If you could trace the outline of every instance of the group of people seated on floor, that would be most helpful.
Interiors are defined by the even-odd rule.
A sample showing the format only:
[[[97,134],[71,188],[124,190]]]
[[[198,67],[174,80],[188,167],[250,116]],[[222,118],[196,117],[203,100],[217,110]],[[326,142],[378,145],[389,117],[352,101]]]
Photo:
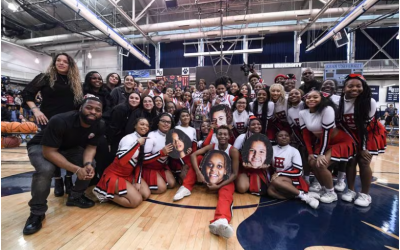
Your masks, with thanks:
[[[149,81],[146,89],[131,76],[125,76],[123,86],[118,74],[113,73],[108,76],[105,84],[99,72],[89,72],[81,89],[76,64],[69,55],[63,53],[56,56],[46,73],[38,76],[26,87],[22,94],[43,130],[31,140],[27,147],[30,160],[36,170],[32,182],[31,214],[24,228],[24,234],[31,234],[40,230],[46,209],[51,180],[54,175],[60,183],[60,174],[55,173],[60,168],[66,169],[69,184],[67,205],[88,208],[96,204],[83,193],[90,184],[95,185],[93,192],[101,202],[112,201],[124,207],[135,208],[152,194],[160,194],[179,186],[173,198],[174,203],[201,189],[193,189],[196,183],[203,183],[208,190],[218,194],[218,202],[214,217],[209,226],[211,233],[227,238],[233,235],[231,224],[234,192],[268,196],[278,199],[297,198],[316,209],[320,202],[331,203],[338,200],[337,192],[343,192],[341,199],[359,206],[369,206],[372,201],[369,192],[372,176],[370,165],[372,156],[384,152],[386,146],[385,129],[375,118],[376,104],[366,80],[362,75],[354,74],[347,76],[341,93],[336,93],[337,84],[335,80],[316,81],[312,69],[308,68],[302,72],[303,83],[299,88],[294,74],[278,75],[272,84],[265,78],[263,82],[257,73],[249,75],[249,83],[239,84],[224,75],[211,84],[200,78],[193,90],[179,86],[168,86],[163,80]],[[356,165],[359,165],[362,188],[357,195],[355,188]],[[40,110],[34,106],[32,97],[41,90],[43,101]],[[179,130],[168,143],[167,133],[172,130]],[[79,180],[73,186],[71,177],[74,172]],[[332,167],[337,171],[337,181],[333,182]],[[188,138],[190,146],[184,149],[184,137]],[[177,157],[171,157],[173,151],[181,149]],[[310,184],[310,171],[315,176]]]

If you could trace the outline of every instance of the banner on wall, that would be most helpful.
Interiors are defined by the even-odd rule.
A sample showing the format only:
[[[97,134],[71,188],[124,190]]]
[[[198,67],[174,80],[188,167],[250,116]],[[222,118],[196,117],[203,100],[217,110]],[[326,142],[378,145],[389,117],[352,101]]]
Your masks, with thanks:
[[[184,76],[180,75],[170,75],[168,76],[157,76],[156,79],[159,80],[163,79],[167,86],[172,86],[175,88],[179,87],[182,88],[189,86],[189,77],[188,75]]]
[[[371,90],[372,98],[377,102],[379,102],[379,90],[380,86],[378,85],[369,85],[369,86]]]
[[[387,91],[386,102],[399,102],[399,86],[389,86],[391,87],[387,87]]]

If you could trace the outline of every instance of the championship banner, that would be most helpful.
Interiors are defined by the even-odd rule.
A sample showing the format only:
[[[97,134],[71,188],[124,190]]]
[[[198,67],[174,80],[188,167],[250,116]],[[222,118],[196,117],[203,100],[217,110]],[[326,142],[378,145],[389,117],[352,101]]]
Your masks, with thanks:
[[[182,88],[189,86],[189,77],[188,75],[184,76],[180,75],[170,75],[168,76],[157,76],[156,79],[159,80],[163,79],[167,86],[172,86],[175,88],[179,87]]]
[[[386,102],[398,102],[399,100],[399,86],[389,86],[391,87],[387,87],[387,91]]]

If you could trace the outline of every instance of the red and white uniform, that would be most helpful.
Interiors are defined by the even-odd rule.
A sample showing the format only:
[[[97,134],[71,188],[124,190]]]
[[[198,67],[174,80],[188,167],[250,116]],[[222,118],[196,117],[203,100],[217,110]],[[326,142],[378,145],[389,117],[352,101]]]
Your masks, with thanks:
[[[155,95],[155,91],[154,90],[150,90],[148,95],[152,97],[152,98],[156,96],[158,95]],[[164,95],[162,92],[157,96],[160,96],[162,99],[164,103]]]
[[[243,161],[241,155],[240,156],[239,171],[239,175],[243,173],[245,173],[249,178],[249,189],[250,193],[258,195],[260,195],[262,189],[267,189],[267,185],[269,182],[267,177],[267,173],[265,169],[258,169],[244,168],[243,165]],[[247,139],[253,134],[249,131],[244,134],[242,134],[235,140],[234,147],[241,151],[244,144]],[[260,187],[259,184],[259,179],[260,181]]]
[[[235,189],[234,182],[230,182],[230,183],[221,187],[218,191],[218,201],[217,206],[215,212],[214,219],[209,223],[211,223],[219,219],[225,218],[229,223],[232,217],[233,199],[233,194]],[[197,180],[196,172],[193,168],[192,164],[190,163],[188,172],[183,182],[183,186],[192,191],[193,187]],[[223,151],[228,154],[231,158],[231,149],[234,147],[229,143],[227,149]],[[199,165],[203,157],[201,155],[197,157],[197,161]],[[213,144],[213,149],[220,150],[217,144]]]
[[[273,148],[273,156],[271,165],[273,168],[274,172],[278,173],[278,177],[279,176],[287,177],[291,179],[294,186],[300,190],[308,192],[308,185],[302,177],[303,168],[302,167],[302,159],[299,151],[295,148],[289,145],[284,146],[274,145]]]
[[[272,129],[274,134],[281,130],[287,131],[290,135],[291,131],[290,126],[288,122],[288,101],[286,97],[284,100],[276,102],[274,108],[274,115],[276,119],[275,120],[273,125],[276,125],[272,127],[270,125],[269,129]]]
[[[275,104],[271,101],[269,101],[268,104],[268,109],[266,127],[266,134],[270,141],[273,142],[275,141],[275,135],[274,128],[276,124],[275,121],[276,121],[276,117],[274,115]],[[251,102],[250,105],[250,109],[254,114],[255,116],[261,120],[262,118],[262,108],[264,104],[260,105],[258,105],[258,110],[255,110],[254,107],[255,102]]]
[[[149,189],[154,190],[158,190],[157,181],[157,173],[159,173],[166,183],[168,185],[165,173],[165,170],[169,170],[168,165],[167,167],[168,156],[163,153],[162,150],[165,145],[165,141],[166,141],[165,137],[166,135],[159,130],[153,131],[148,134],[148,136],[151,140],[146,141],[145,148],[149,147],[152,151],[146,151],[143,163],[142,174],[142,178],[148,183]],[[138,175],[137,171],[135,171],[135,175]]]
[[[371,154],[376,155],[380,153],[384,153],[386,148],[386,132],[384,126],[379,122],[375,125],[374,117],[375,115],[377,105],[375,100],[371,98],[371,109],[369,113],[369,120],[365,121],[366,127],[369,123],[370,126],[367,127],[368,133],[368,137],[360,140],[355,123],[354,118],[354,104],[356,99],[354,98],[348,100],[344,99],[344,108],[341,123],[347,132],[349,132],[361,150],[368,150]],[[373,126],[377,126],[376,128]]]
[[[303,144],[303,139],[301,134],[300,127],[299,115],[300,111],[304,109],[304,104],[302,100],[297,106],[292,106],[288,111],[288,122],[295,136],[297,141]]]
[[[254,114],[252,112],[248,112],[245,110],[240,113],[236,110],[232,113],[233,119],[233,125],[236,130],[239,133],[237,134],[242,134],[246,132],[248,128],[250,120],[249,118]]]
[[[194,103],[198,100],[203,100],[203,95],[202,91],[200,91],[196,90],[196,91],[192,93],[192,102]]]
[[[126,184],[125,180],[131,183],[140,183],[142,175],[142,166],[137,166],[138,158],[140,147],[138,140],[141,136],[136,132],[124,136],[119,144],[119,147],[115,158],[111,165],[106,168],[100,180],[94,189],[94,191],[107,198],[112,199],[114,198],[115,188],[116,183],[118,180],[118,194],[121,195],[127,194]],[[143,152],[151,152],[151,147],[146,145]],[[134,181],[134,168],[138,169],[138,173]],[[151,139],[147,139],[145,144],[149,145],[153,143]]]
[[[221,104],[226,105],[230,107],[232,106],[234,102],[234,98],[236,97],[233,96],[228,94],[224,94],[222,97],[219,95],[216,96],[216,99],[212,100],[212,106],[218,105],[216,103],[217,98],[218,100],[219,98],[220,102],[219,104]]]
[[[338,130],[337,135],[333,138],[331,138],[332,131],[336,127],[335,120],[335,114],[332,107],[328,106],[320,113],[310,113],[310,109],[305,109],[299,112],[300,127],[303,133],[303,138],[307,148],[308,154],[314,154],[315,158],[318,155],[324,155],[327,150],[331,149],[331,160],[336,161],[347,161],[355,155],[355,146],[353,141],[349,135],[342,130]],[[316,133],[319,140],[318,145],[313,148],[314,142],[312,138]]]

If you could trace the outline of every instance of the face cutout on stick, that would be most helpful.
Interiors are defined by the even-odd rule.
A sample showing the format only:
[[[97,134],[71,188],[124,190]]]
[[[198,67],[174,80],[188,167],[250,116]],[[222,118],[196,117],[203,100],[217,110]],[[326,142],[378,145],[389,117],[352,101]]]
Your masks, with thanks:
[[[231,161],[230,157],[223,151],[217,150],[210,150],[204,157],[200,164],[201,171],[207,183],[215,184],[219,184],[225,180],[229,179],[230,175],[232,174]]]
[[[222,125],[231,125],[233,120],[232,116],[232,112],[230,108],[228,106],[222,104],[214,106],[213,106],[210,111],[210,121],[218,127]]]
[[[272,159],[273,153],[272,145],[266,135],[256,133],[248,138],[243,146],[242,151],[243,162],[251,166],[248,167],[255,168],[260,168],[264,164],[270,164]]]
[[[175,159],[179,159],[185,157],[187,154],[188,149],[191,147],[192,143],[189,137],[182,131],[178,129],[171,129],[166,135],[166,145],[170,143],[172,143],[173,147],[173,151],[169,154],[169,156]]]

